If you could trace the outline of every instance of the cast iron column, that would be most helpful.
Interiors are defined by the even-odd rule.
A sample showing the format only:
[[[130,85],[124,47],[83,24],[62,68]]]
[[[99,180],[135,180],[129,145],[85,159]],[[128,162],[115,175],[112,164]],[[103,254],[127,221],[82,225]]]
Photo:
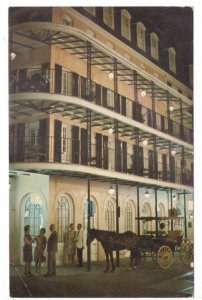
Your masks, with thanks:
[[[185,232],[185,238],[187,238],[187,219],[186,210],[187,212],[186,207],[186,195],[184,190],[184,215],[185,219],[184,220],[185,224],[184,222]]]
[[[87,164],[90,166],[92,162],[91,161],[91,127],[92,129],[91,122],[91,110],[89,109],[87,109]],[[91,95],[91,87],[92,89],[91,80],[91,45],[88,41],[87,44],[87,98],[89,99]],[[89,234],[90,224],[90,178],[88,176],[88,207],[87,226],[87,235]],[[90,271],[91,267],[91,249],[90,245],[87,245],[87,271]]]
[[[120,171],[120,166],[121,168],[120,161],[120,155],[119,151],[120,151],[118,136],[118,121],[114,119],[115,140],[115,169],[116,171]],[[118,112],[118,83],[117,64],[117,59],[114,58],[114,108],[115,112]],[[116,233],[118,236],[119,232],[119,225],[120,209],[119,205],[118,188],[118,182],[116,178]],[[119,267],[119,252],[117,249],[116,254],[116,266]]]
[[[118,181],[116,178],[116,232],[118,236],[119,232],[119,224],[120,210],[118,198]],[[119,267],[120,263],[119,256],[119,252],[117,249],[116,254],[116,266]]]
[[[172,215],[173,203],[173,199],[172,190],[171,188],[171,207],[170,205],[171,213],[171,217]],[[173,221],[171,218],[171,230],[173,230]]]
[[[155,216],[156,220],[155,225],[155,229],[158,236],[158,219],[157,221],[158,213],[158,206],[157,199],[158,201],[157,196],[157,187],[155,187]]]
[[[90,212],[91,214],[90,205],[90,177],[88,177],[88,201],[87,199],[88,203],[88,210],[87,225],[87,235],[89,234],[90,226]],[[87,246],[87,271],[90,271],[91,269],[91,247],[89,243]]]
[[[152,92],[152,127],[155,128],[156,128],[156,114],[155,109],[156,111],[155,104],[155,91],[154,82],[151,82]]]
[[[140,234],[140,219],[139,221],[140,215],[140,207],[139,198],[140,200],[139,193],[139,183],[137,183],[137,207],[138,221],[138,237]]]

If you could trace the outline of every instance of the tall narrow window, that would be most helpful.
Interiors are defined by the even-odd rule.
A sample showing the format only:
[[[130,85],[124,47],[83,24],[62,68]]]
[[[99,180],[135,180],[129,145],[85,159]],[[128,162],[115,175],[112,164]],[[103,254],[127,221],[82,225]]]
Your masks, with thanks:
[[[151,53],[152,59],[153,57],[156,61],[157,60],[159,59],[158,46],[159,39],[157,35],[155,33],[151,33],[150,37],[151,47]]]
[[[175,49],[171,47],[171,48],[168,49],[169,57],[169,68],[171,72],[176,73],[176,53]]]
[[[131,17],[127,10],[126,9],[122,9],[124,10],[121,10],[121,32],[122,36],[128,39],[129,40],[131,40],[131,32],[130,25],[131,27],[130,21],[131,23]]]
[[[132,204],[128,201],[125,206],[124,213],[124,219],[125,231],[133,231],[133,219]]]
[[[63,70],[62,73],[62,94],[69,95],[73,94],[72,93],[72,73],[65,70]]]
[[[145,38],[145,33],[146,29],[143,23],[139,22],[137,24],[137,44],[138,48],[143,49],[141,50],[146,51]]]
[[[115,229],[115,209],[114,204],[111,199],[107,203],[106,207],[105,208],[105,219],[106,229],[109,231],[114,231]]]
[[[58,242],[61,243],[64,241],[64,236],[67,231],[68,227],[69,229],[70,219],[70,205],[68,200],[66,196],[61,196],[57,203],[57,226],[58,238]]]
[[[42,226],[43,226],[42,209],[42,203],[40,197],[40,196],[35,193],[29,193],[25,205],[24,225],[30,225],[31,233],[33,237],[39,234],[39,231]]]
[[[103,7],[103,19],[104,23],[113,29],[114,29],[114,8],[112,7]]]
[[[149,204],[147,203],[145,203],[142,208],[141,213],[142,216],[145,217],[151,217],[151,208]],[[151,221],[142,221],[142,233],[145,234],[146,234],[146,233],[149,229],[150,231],[152,226]]]

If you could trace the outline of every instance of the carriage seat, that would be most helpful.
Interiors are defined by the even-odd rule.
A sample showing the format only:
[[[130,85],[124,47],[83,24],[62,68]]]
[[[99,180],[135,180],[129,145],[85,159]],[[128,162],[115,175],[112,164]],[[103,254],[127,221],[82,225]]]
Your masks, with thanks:
[[[168,233],[166,237],[168,239],[173,241],[178,242],[181,240],[182,240],[183,235],[183,231],[181,230],[176,230],[172,231],[168,231]]]

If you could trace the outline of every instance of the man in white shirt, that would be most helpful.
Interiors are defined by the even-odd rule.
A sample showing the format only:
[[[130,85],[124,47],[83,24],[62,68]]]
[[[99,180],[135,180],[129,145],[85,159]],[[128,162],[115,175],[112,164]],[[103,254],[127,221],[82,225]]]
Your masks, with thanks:
[[[82,225],[79,223],[77,226],[78,231],[77,232],[75,238],[77,252],[78,264],[77,266],[80,267],[82,267],[83,263],[83,257],[84,241],[84,237],[82,229],[81,231]]]

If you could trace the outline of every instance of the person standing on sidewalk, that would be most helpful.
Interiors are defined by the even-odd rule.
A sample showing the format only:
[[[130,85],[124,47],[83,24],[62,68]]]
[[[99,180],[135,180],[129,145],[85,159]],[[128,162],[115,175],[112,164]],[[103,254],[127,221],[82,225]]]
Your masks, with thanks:
[[[82,229],[82,225],[79,223],[77,226],[78,231],[76,233],[75,239],[77,252],[78,264],[77,266],[80,267],[84,266],[83,265],[83,256],[84,242],[84,238],[83,231],[80,229]]]
[[[34,253],[34,257],[35,263],[36,273],[40,274],[41,270],[41,264],[45,261],[43,261],[45,257],[44,255],[44,251],[46,247],[47,241],[47,240],[45,236],[46,230],[45,228],[41,228],[38,236],[36,236],[34,240],[36,243],[35,251]]]
[[[47,243],[48,261],[48,270],[46,275],[44,276],[51,276],[56,275],[56,256],[57,248],[58,236],[56,231],[55,226],[54,224],[51,224],[49,228],[51,232],[51,233],[48,239]]]
[[[75,254],[75,240],[76,232],[74,228],[74,224],[72,222],[70,225],[70,229],[67,234],[67,252],[68,262],[68,266],[71,266],[73,263],[74,258]]]
[[[34,240],[32,238],[30,234],[30,227],[31,226],[28,225],[24,226],[24,234],[25,232],[24,239],[23,255],[23,259],[25,263],[24,270],[24,274],[29,277],[34,275],[31,273],[31,263],[33,259],[32,250],[32,244]]]

